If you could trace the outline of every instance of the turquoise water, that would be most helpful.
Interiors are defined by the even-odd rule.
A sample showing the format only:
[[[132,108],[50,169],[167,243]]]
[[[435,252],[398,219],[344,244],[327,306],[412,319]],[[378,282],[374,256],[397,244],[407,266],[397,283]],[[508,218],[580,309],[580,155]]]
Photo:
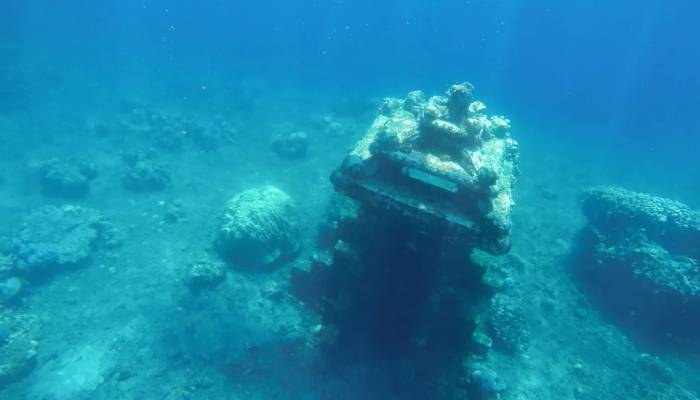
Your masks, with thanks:
[[[684,202],[690,209],[700,209],[700,159],[697,157],[700,53],[700,6],[687,0],[577,4],[549,1],[4,1],[0,11],[0,399],[695,399],[700,397],[697,293],[672,312],[653,287],[632,305],[617,298],[628,292],[624,280],[617,283],[589,281],[577,274],[581,264],[596,263],[581,234],[588,221],[581,211],[581,193],[593,186],[610,185]],[[493,256],[478,251],[451,282],[468,281],[457,290],[449,284],[433,291],[411,267],[418,260],[437,264],[448,240],[437,234],[422,243],[397,227],[358,229],[366,243],[389,243],[386,248],[370,246],[373,258],[359,263],[384,271],[369,276],[383,283],[350,286],[350,296],[370,299],[345,321],[328,310],[342,308],[338,299],[321,296],[332,306],[307,300],[334,287],[333,279],[313,279],[301,285],[296,275],[339,255],[337,239],[352,243],[335,230],[347,211],[339,205],[330,176],[373,123],[385,97],[405,98],[412,89],[442,96],[453,84],[470,81],[476,98],[488,105],[488,115],[506,115],[511,135],[519,143],[519,176],[513,189],[511,247],[506,255]],[[498,340],[498,328],[485,331],[494,342],[486,354],[476,354],[471,333],[480,322],[474,315],[500,315],[497,307],[512,310],[514,331],[528,344],[514,352]],[[230,230],[278,229],[293,233],[262,249],[255,240],[228,249]],[[690,249],[676,258],[677,265],[688,266],[679,279],[691,286],[700,275],[697,235],[677,239]],[[402,171],[429,185],[457,193],[455,182],[409,167]],[[436,292],[462,291],[461,301],[424,313]],[[245,201],[226,203],[245,190],[273,185],[283,192],[248,192],[245,198],[265,198],[251,207]],[[493,294],[476,284],[481,273],[496,277],[501,285]],[[325,346],[337,324],[349,346]],[[447,270],[460,270],[461,263],[442,260]],[[453,325],[456,315],[470,321],[465,325]],[[473,374],[477,359],[483,379]]]

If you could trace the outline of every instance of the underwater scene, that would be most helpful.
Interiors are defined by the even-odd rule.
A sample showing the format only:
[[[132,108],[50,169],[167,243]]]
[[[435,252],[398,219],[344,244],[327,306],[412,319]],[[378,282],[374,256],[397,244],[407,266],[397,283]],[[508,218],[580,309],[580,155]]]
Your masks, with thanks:
[[[700,4],[691,1],[415,0],[309,0],[293,2],[262,0],[185,0],[55,1],[3,0],[0,8],[0,398],[4,400],[249,400],[700,400]]]

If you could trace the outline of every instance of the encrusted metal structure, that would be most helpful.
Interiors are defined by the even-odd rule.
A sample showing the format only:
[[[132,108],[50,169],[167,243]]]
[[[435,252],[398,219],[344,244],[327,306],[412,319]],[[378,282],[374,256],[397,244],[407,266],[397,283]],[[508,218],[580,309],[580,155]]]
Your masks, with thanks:
[[[471,260],[472,249],[478,248],[495,255],[505,254],[510,248],[510,213],[513,202],[512,190],[517,176],[518,144],[510,135],[510,121],[504,117],[486,115],[484,104],[473,99],[473,86],[465,82],[451,87],[445,96],[425,97],[422,92],[411,92],[405,99],[385,98],[379,115],[331,178],[338,195],[330,210],[323,241],[326,245],[312,262],[310,271],[296,271],[293,277],[298,296],[318,311],[322,321],[321,337],[328,354],[340,358],[364,353],[374,358],[378,355],[393,369],[414,371],[413,381],[406,384],[406,398],[455,398],[459,396],[436,393],[447,391],[480,393],[480,382],[464,385],[471,373],[464,371],[464,359],[471,354],[485,355],[491,342],[482,328],[492,292],[484,280],[485,268]]]
[[[446,96],[435,96],[426,100],[422,92],[411,92],[405,100],[386,98],[379,116],[332,177],[336,190],[364,204],[398,208],[406,217],[423,221],[427,224],[443,224],[450,232],[450,236],[474,247],[480,248],[494,254],[503,254],[509,249],[510,210],[513,203],[512,189],[517,173],[518,143],[509,135],[510,121],[502,116],[486,116],[484,103],[472,99],[472,85],[465,83],[451,87]]]

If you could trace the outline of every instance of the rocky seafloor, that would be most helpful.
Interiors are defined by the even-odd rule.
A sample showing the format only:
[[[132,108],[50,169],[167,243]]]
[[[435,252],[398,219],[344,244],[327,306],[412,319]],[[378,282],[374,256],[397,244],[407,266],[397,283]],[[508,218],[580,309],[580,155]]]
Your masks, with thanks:
[[[3,142],[0,164],[0,347],[0,398],[41,400],[98,399],[339,399],[403,398],[372,366],[374,360],[359,360],[340,369],[324,365],[315,341],[319,318],[292,295],[289,282],[293,267],[305,269],[317,246],[317,232],[334,190],[328,176],[368,128],[384,94],[314,96],[262,85],[240,88],[229,96],[192,107],[153,96],[120,95],[72,110],[57,97],[41,107],[6,110],[0,117],[0,136]],[[511,115],[521,150],[521,174],[516,187],[510,252],[500,257],[477,254],[502,284],[493,301],[496,340],[489,354],[489,368],[498,373],[498,389],[480,397],[507,399],[700,399],[700,358],[687,343],[651,344],[637,337],[634,324],[622,324],[591,297],[576,273],[581,231],[588,223],[581,211],[580,197],[588,187],[613,184],[677,198],[698,209],[700,194],[692,191],[698,172],[677,170],[630,147],[614,159],[541,126],[520,126],[516,115]],[[297,211],[281,213],[269,220],[247,222],[291,228],[295,235],[270,239],[279,245],[264,249],[262,259],[246,258],[242,264],[264,264],[264,268],[247,265],[236,267],[236,255],[255,247],[258,239],[222,226],[222,217],[245,219],[237,193],[272,185],[287,194],[276,195],[283,209],[291,199]],[[239,239],[231,258],[222,246]],[[409,372],[393,371],[386,375],[405,375],[406,382],[416,378]],[[290,213],[297,221],[288,226]]]

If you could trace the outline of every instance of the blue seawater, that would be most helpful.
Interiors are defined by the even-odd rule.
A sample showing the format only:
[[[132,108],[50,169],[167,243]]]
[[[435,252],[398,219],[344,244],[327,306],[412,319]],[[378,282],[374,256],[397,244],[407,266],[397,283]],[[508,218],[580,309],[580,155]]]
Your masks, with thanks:
[[[0,5],[0,399],[103,399],[700,399],[700,296],[700,200],[700,3],[691,1],[415,0],[233,0],[4,1]],[[451,246],[434,231],[422,242],[409,234],[424,228],[365,216],[373,228],[347,227],[356,210],[339,199],[329,178],[338,167],[360,162],[346,156],[371,125],[386,97],[404,98],[415,89],[431,97],[467,80],[490,114],[507,116],[520,153],[508,253],[497,257],[474,250],[471,261],[456,266],[441,252]],[[644,208],[662,224],[639,227],[608,209],[610,235],[603,239],[581,212],[582,193],[595,186],[612,186],[682,202],[688,219],[668,208]],[[224,248],[228,240],[263,253],[264,266],[242,265]],[[457,193],[456,183],[407,167],[424,185]],[[613,274],[588,280],[580,271],[602,263],[602,254],[615,261]],[[681,300],[655,285],[666,279],[686,285]],[[274,202],[248,190],[269,185],[284,191]],[[354,257],[372,273],[332,270]],[[50,221],[28,216],[46,206],[56,206]],[[649,242],[677,228],[676,244]],[[364,252],[347,243],[350,236],[367,244]],[[345,285],[355,289],[332,298],[328,293]],[[67,209],[85,218],[79,222],[61,214]],[[428,265],[448,271],[437,280]],[[615,254],[622,242],[631,255]],[[644,280],[651,264],[660,271]],[[489,212],[489,199],[479,212]]]

